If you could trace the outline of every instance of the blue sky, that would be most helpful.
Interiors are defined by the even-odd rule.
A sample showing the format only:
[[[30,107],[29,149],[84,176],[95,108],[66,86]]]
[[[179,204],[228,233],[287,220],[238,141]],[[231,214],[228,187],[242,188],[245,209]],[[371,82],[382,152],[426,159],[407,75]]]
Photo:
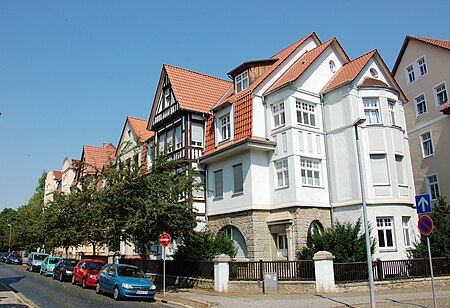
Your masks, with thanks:
[[[245,61],[269,57],[306,35],[315,31],[323,42],[335,36],[352,59],[377,48],[388,66],[392,67],[406,35],[413,35],[450,40],[449,14],[450,1],[369,1],[309,1],[177,1],[113,1],[80,0],[76,1],[41,1],[1,0],[0,5],[0,120],[0,210],[7,207],[16,208],[26,203],[33,193],[40,174],[45,170],[60,170],[64,157],[80,158],[83,144],[100,145],[105,141],[116,145],[127,115],[148,119],[162,64],[166,63],[226,79],[226,73]]]

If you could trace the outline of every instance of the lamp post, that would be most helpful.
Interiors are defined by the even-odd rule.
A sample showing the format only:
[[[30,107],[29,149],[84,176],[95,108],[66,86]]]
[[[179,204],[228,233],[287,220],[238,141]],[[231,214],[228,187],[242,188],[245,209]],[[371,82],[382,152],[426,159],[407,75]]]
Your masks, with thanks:
[[[10,228],[9,239],[9,247],[8,252],[11,253],[11,244],[12,228],[12,224],[11,224],[6,225]]]
[[[369,282],[370,292],[370,304],[372,308],[376,307],[374,285],[372,266],[372,260],[369,230],[368,223],[367,207],[365,194],[364,177],[364,171],[362,166],[360,145],[360,141],[358,131],[358,127],[366,121],[365,118],[359,118],[354,124],[355,133],[357,150],[357,155],[358,163],[361,194],[362,207],[364,227],[366,248],[367,265]]]

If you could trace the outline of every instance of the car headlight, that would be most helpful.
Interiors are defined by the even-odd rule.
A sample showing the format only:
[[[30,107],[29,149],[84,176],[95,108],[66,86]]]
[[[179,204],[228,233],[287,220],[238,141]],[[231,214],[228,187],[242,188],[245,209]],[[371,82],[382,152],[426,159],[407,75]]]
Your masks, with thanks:
[[[132,289],[133,288],[132,285],[126,283],[122,283],[122,287],[125,289]]]
[[[72,274],[74,272],[71,270],[66,270],[67,275],[68,274]]]
[[[149,288],[152,290],[156,290],[156,286],[154,285],[153,285]]]
[[[96,279],[98,277],[96,275],[92,274],[88,274],[88,277],[92,279]]]
[[[48,271],[52,271],[54,268],[55,267],[49,266],[47,268]]]

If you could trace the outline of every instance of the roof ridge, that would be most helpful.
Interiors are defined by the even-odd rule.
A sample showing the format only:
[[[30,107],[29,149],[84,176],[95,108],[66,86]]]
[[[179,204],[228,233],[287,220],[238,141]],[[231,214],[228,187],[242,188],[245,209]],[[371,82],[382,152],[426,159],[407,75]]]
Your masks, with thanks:
[[[144,119],[131,116],[127,116],[127,118],[128,118],[144,121],[149,121]]]
[[[287,50],[302,41],[305,40],[310,37],[314,35],[318,40],[321,45],[322,43],[315,32],[314,31],[309,34],[303,37],[290,45],[286,47],[280,51],[277,52],[277,53],[270,57],[270,59],[272,59],[277,55]]]
[[[350,62],[348,62],[343,65],[346,65],[354,61],[359,60],[359,59],[364,57],[367,56],[372,53],[373,54],[378,53],[378,50],[376,49],[374,49],[354,59],[349,61]]]
[[[170,67],[176,69],[184,70],[184,71],[192,73],[203,76],[214,79],[221,81],[227,82],[228,83],[232,83],[231,81],[223,79],[213,76],[198,72],[188,69],[183,68],[168,64],[163,64],[163,67]]]

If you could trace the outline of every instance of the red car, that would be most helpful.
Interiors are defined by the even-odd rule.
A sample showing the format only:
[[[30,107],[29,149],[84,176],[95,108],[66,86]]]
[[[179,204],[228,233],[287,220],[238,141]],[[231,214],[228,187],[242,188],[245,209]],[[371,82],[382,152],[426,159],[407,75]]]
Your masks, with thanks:
[[[95,287],[97,283],[100,270],[103,266],[105,262],[101,260],[94,260],[88,259],[80,261],[74,269],[74,274],[72,278],[72,284],[82,283],[81,284],[83,288],[91,287]]]

